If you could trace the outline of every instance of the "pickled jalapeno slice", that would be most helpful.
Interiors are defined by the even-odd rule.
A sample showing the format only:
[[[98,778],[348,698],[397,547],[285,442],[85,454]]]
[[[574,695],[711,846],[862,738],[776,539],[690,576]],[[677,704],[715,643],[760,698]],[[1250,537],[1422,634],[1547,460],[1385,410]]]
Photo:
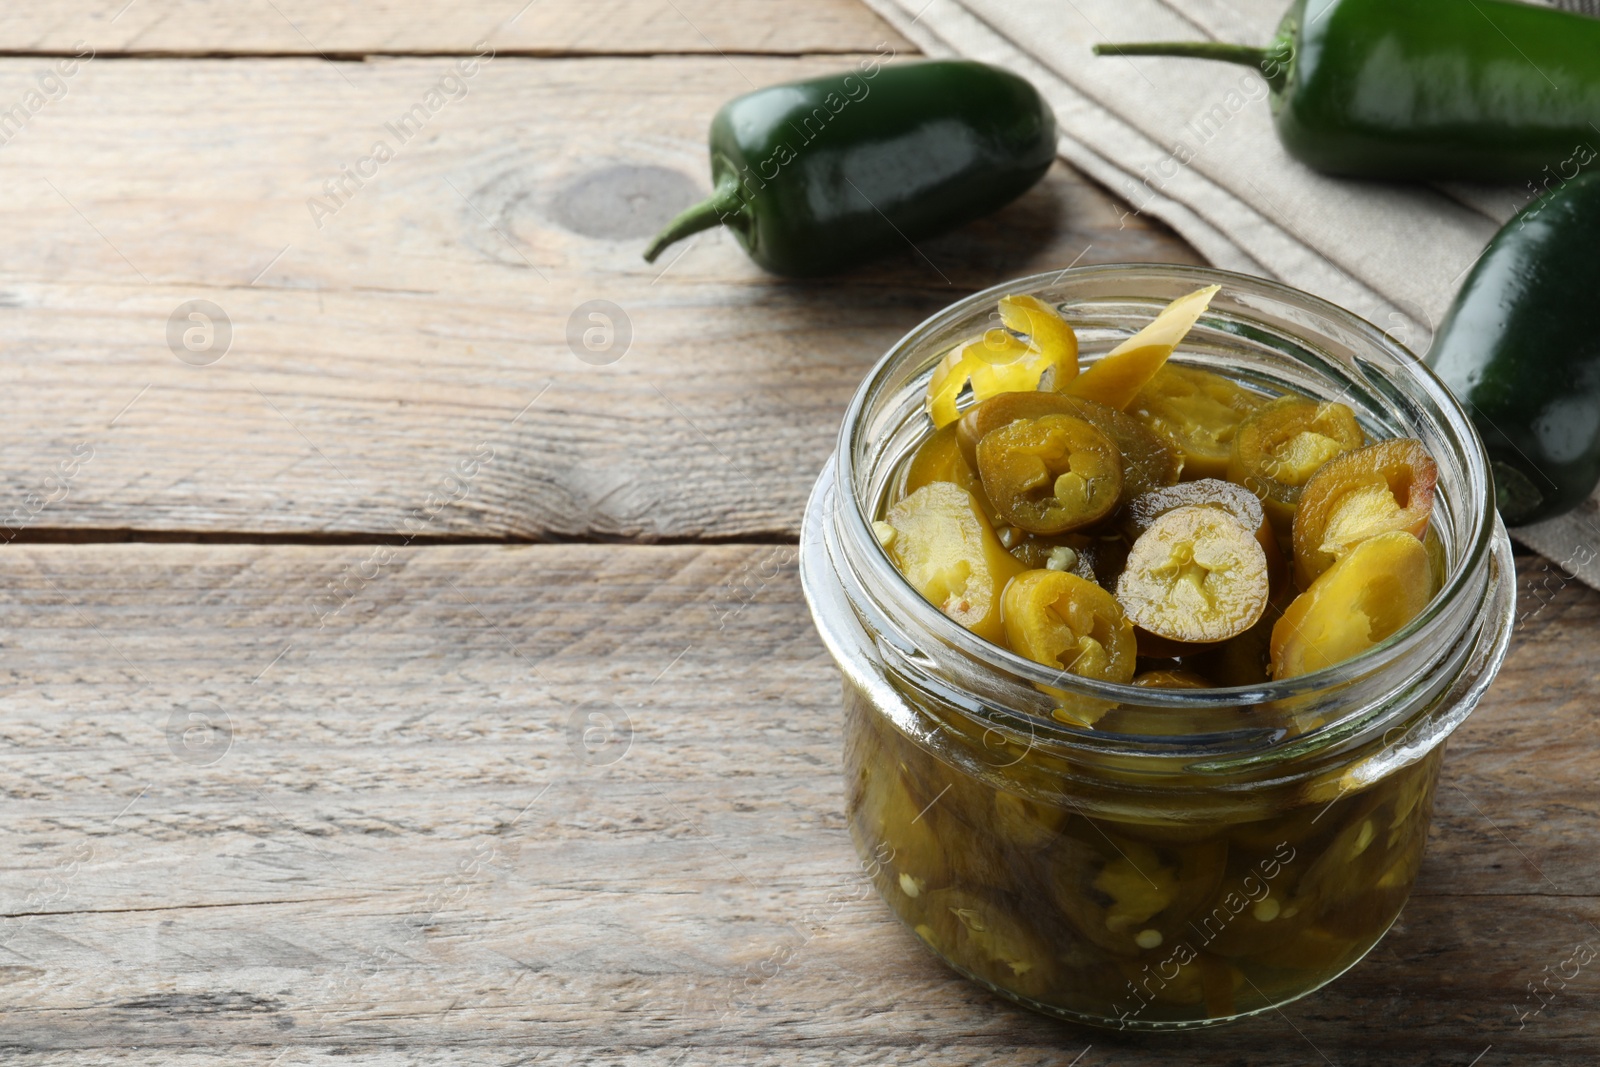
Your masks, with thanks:
[[[1115,508],[1122,491],[1122,455],[1105,435],[1083,419],[1065,415],[1048,415],[1035,419],[1017,419],[987,434],[978,444],[978,471],[985,491],[1005,520],[1027,532],[1046,535],[1063,533],[1093,524]]]
[[[999,516],[983,490],[981,482],[959,447],[955,423],[934,432],[915,450],[896,497],[903,498],[934,482],[950,482],[969,492],[992,525],[999,521]]]
[[[1222,375],[1169,363],[1163,366],[1127,407],[1130,414],[1167,441],[1183,456],[1185,476],[1191,478],[1225,478],[1235,435],[1242,421],[1266,402],[1266,398],[1238,386]]]
[[[1275,587],[1288,573],[1275,531],[1267,520],[1261,500],[1242,486],[1218,479],[1204,478],[1154,490],[1130,501],[1120,514],[1123,527],[1135,541],[1156,519],[1177,507],[1195,505],[1219,507],[1238,518],[1245,526],[1254,530],[1268,561],[1269,580]]]
[[[930,483],[938,481],[950,482],[968,489],[968,483],[975,485],[980,484],[957,442],[954,424],[935,432],[918,446],[907,469],[902,495],[908,495]]]
[[[953,853],[957,851],[942,834],[941,812],[928,810],[935,794],[923,795],[915,789],[904,764],[888,761],[859,776],[858,786],[852,798],[856,817],[864,822],[874,838],[886,846],[888,874],[895,888],[910,898],[918,898],[928,890],[946,887],[953,876]]]
[[[1017,576],[1005,589],[1002,599],[1004,628],[1011,650],[1034,661],[1081,677],[1123,684],[1129,682],[1134,674],[1137,655],[1133,629],[1114,597],[1095,583],[1066,572],[1036,569]],[[1090,725],[1113,705],[1057,690],[1049,690],[1062,701],[1056,717],[1069,721]]]
[[[1002,320],[1011,331],[991,328],[980,339],[947,353],[931,375],[925,407],[937,429],[953,422],[959,417],[958,399],[969,385],[976,402],[1004,392],[1033,390],[1043,387],[1058,389],[1078,374],[1078,342],[1071,328],[1057,312],[1033,296],[1005,296],[998,305]],[[1028,341],[1021,340],[1015,333],[1027,334]]]
[[[1212,644],[1246,632],[1261,616],[1269,596],[1267,559],[1255,532],[1223,508],[1190,505],[1174,509],[1158,517],[1135,543],[1117,587],[1117,598],[1132,621],[1142,629],[1169,641]]]
[[[1092,836],[1067,836],[1052,851],[1051,893],[1058,906],[1078,931],[1100,948],[1122,957],[1166,947],[1169,955],[1174,944],[1187,933],[1187,921],[1214,895],[1225,872],[1227,846],[1219,841],[1161,847],[1096,827]]]
[[[1002,321],[1008,330],[1027,336],[1030,347],[1045,357],[1049,368],[1037,384],[1039,388],[1061,389],[1066,382],[1078,374],[1078,340],[1072,328],[1055,309],[1032,295],[1009,295],[999,299],[998,310]]]
[[[1037,992],[1049,989],[1053,979],[1053,958],[1046,948],[1047,942],[990,895],[981,895],[954,887],[929,894],[923,922],[915,925],[914,932],[943,956],[960,960],[981,977],[1020,991]]]
[[[1050,807],[1006,791],[996,791],[993,796],[993,827],[1008,844],[1030,850],[1044,847],[1056,839],[1070,818],[1069,813],[1058,808]]]
[[[1008,423],[1025,418],[1034,419],[1053,414],[1068,415],[1087,421],[1111,440],[1122,457],[1123,491],[1119,506],[1133,497],[1157,488],[1177,483],[1182,469],[1181,459],[1169,445],[1125,413],[1096,402],[1057,393],[1019,392],[1001,394],[976,405],[962,416],[958,425],[957,437],[970,465],[977,470],[977,446],[983,437]]]
[[[1325,464],[1305,485],[1292,527],[1296,577],[1303,589],[1357,543],[1383,532],[1403,531],[1420,539],[1426,531],[1433,505],[1438,468],[1417,439],[1386,440],[1339,455]]]
[[[1065,384],[1062,391],[1124,410],[1163,366],[1219,290],[1221,286],[1211,286],[1196,291],[1174,301],[1162,310],[1152,322]]]
[[[1278,679],[1294,677],[1342,662],[1386,640],[1422,611],[1433,593],[1428,554],[1421,541],[1405,531],[1379,534],[1358,543],[1295,598],[1273,628],[1271,643],[1272,676]]]
[[[931,376],[926,404],[927,410],[936,428],[955,422],[959,416],[958,399],[963,390],[971,386],[977,399],[1009,390],[1034,389],[1050,364],[1044,356],[1010,333],[1001,329],[990,329],[977,340],[953,350],[942,359]]]
[[[1325,462],[1344,452],[1361,447],[1366,440],[1351,408],[1339,402],[1317,402],[1301,396],[1286,396],[1266,404],[1242,422],[1235,437],[1227,474],[1228,480],[1248,488],[1262,500],[1270,520],[1287,535],[1294,510],[1306,482]]]
[[[879,531],[885,550],[901,574],[924,597],[965,628],[992,642],[1003,642],[1006,633],[1000,617],[1001,594],[1009,581],[1025,569],[1002,546],[971,494],[952,483],[934,481],[890,507]]]

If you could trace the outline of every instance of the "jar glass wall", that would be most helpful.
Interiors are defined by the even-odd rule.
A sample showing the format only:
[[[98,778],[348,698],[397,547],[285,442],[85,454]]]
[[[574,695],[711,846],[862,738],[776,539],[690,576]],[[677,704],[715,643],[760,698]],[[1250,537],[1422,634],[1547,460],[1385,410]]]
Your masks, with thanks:
[[[801,574],[819,631],[845,676],[845,762],[850,830],[889,906],[932,950],[966,975],[1032,1008],[1097,1025],[1160,1030],[1213,1023],[1267,1009],[1314,990],[1357,962],[1394,922],[1418,872],[1445,738],[1474,708],[1504,658],[1515,604],[1509,543],[1494,511],[1484,452],[1468,420],[1441,384],[1402,347],[1357,317],[1300,292],[1247,276],[1183,266],[1092,267],[1018,280],[955,304],[903,338],[862,384],[805,514]],[[1293,392],[1350,405],[1371,438],[1418,437],[1440,467],[1432,536],[1442,589],[1424,612],[1386,642],[1350,661],[1301,677],[1234,689],[1156,690],[1089,681],[1036,664],[966,632],[902,581],[871,532],[900,463],[930,430],[922,403],[930,371],[944,353],[988,328],[999,295],[1026,292],[1060,308],[1079,334],[1081,358],[1093,361],[1146,324],[1172,299],[1213,282],[1224,287],[1174,357],[1272,393]],[[1117,706],[1091,730],[1050,716],[1061,692]]]

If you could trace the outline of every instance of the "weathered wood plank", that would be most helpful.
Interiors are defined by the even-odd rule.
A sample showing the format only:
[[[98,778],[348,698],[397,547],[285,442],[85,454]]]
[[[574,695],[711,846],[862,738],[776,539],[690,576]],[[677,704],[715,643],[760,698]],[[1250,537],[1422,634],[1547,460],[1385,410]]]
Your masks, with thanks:
[[[1422,882],[1399,927],[1369,960],[1330,988],[1276,1014],[1213,1033],[1144,1040],[1060,1026],[1000,1004],[926,958],[863,884],[842,823],[836,676],[803,610],[788,546],[454,546],[407,549],[363,569],[368,548],[193,545],[11,546],[0,560],[0,848],[0,1041],[8,1063],[308,1062],[336,1050],[355,1062],[1028,1064],[1065,1063],[1092,1043],[1084,1064],[1363,1062],[1462,1067],[1492,1043],[1497,1061],[1549,1065],[1594,1059],[1594,976],[1585,969],[1536,1015],[1526,987],[1600,933],[1600,863],[1592,850],[1591,687],[1600,594],[1572,582],[1524,623],[1496,690],[1453,742]],[[185,747],[174,710],[231,726],[230,749]],[[355,597],[321,626],[305,599],[353,572]],[[612,715],[612,729],[583,734],[596,710]],[[1522,580],[1543,580],[1531,557]]]
[[[1006,211],[844,279],[789,284],[762,274],[725,234],[706,234],[652,267],[639,258],[647,234],[706,187],[705,127],[719,103],[748,87],[837,68],[841,59],[524,60],[500,57],[479,66],[464,90],[403,145],[390,128],[451,71],[452,59],[409,59],[333,65],[310,60],[90,62],[0,150],[0,220],[10,240],[0,271],[0,384],[14,398],[0,473],[12,526],[265,533],[408,533],[424,536],[669,538],[793,536],[808,488],[831,447],[845,403],[865,370],[903,332],[951,300],[1004,278],[1080,262],[1196,259],[1175,237],[1120,216],[1112,200],[1064,167]],[[189,300],[213,302],[231,322],[231,347],[211,365],[183,363],[169,345],[169,319],[180,351]],[[578,308],[600,298],[622,309],[632,340],[597,355],[568,340],[593,325]],[[397,153],[359,188],[342,176],[381,139]],[[0,87],[32,76],[40,61],[3,60]],[[458,464],[493,452],[465,487],[449,480]],[[198,363],[222,350],[215,332],[209,350],[185,355]]]
[[[779,53],[874,51],[882,42],[907,51],[908,44],[869,9],[854,0],[606,0],[578,4],[572,0],[484,0],[445,4],[391,0],[355,5],[318,4],[309,0],[250,0],[222,5],[196,0],[62,0],[45,5],[10,5],[0,13],[0,52],[78,53],[84,41],[101,54],[365,55],[374,53],[469,52],[487,38],[501,51],[548,54]]]

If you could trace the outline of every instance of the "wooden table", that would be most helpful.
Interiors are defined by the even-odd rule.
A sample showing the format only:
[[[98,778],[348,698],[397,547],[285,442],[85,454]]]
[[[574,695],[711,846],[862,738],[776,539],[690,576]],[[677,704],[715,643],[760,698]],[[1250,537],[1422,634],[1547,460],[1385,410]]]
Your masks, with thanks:
[[[532,0],[344,5],[298,0],[64,0],[0,12],[0,207],[7,548],[0,566],[0,763],[6,861],[0,873],[0,1057],[6,1063],[1098,1064],[1559,1064],[1594,1060],[1596,962],[1570,974],[1575,945],[1597,945],[1593,700],[1600,598],[1530,555],[1521,561],[1526,617],[1496,691],[1453,742],[1422,881],[1398,928],[1363,965],[1323,994],[1221,1032],[1156,1039],[1083,1031],[1024,1013],[958,979],[919,950],[863,883],[843,825],[837,678],[810,625],[792,566],[800,508],[860,375],[894,338],[939,306],[1000,278],[1077,262],[1198,259],[1065,167],[1001,214],[848,278],[792,285],[761,275],[725,235],[708,234],[648,266],[638,252],[660,218],[706,187],[703,130],[718,103],[737,92],[910,46],[851,0]],[[592,300],[611,301],[615,332],[574,345]]]

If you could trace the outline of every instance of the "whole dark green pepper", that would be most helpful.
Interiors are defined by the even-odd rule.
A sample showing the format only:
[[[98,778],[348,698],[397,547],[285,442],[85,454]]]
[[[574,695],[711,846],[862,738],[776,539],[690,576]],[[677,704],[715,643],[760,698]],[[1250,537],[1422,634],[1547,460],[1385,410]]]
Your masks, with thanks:
[[[671,242],[719,224],[729,226],[758,265],[779,275],[814,275],[850,267],[996,210],[1030,188],[1048,169],[1057,147],[1053,112],[1029,82],[1002,69],[971,61],[930,61],[883,66],[869,59],[850,72],[760,89],[727,102],[716,114],[709,130],[713,196],[683,212],[652,242],[644,257],[652,262]]]
[[[1600,322],[1593,311],[1600,284],[1600,175],[1599,171],[1567,183],[1524,208],[1495,236],[1470,272],[1443,321],[1427,360],[1460,400],[1473,419],[1492,459],[1498,507],[1508,524],[1521,524],[1555,516],[1584,501],[1600,481]]]
[[[1265,49],[1213,42],[1097,45],[1096,54],[1165,55],[1223,60],[1257,67],[1267,79],[1277,132],[1288,153],[1312,167],[1330,174],[1400,180],[1448,179],[1535,182],[1571,158],[1579,147],[1600,142],[1600,20],[1554,9],[1501,0],[1296,0],[1281,22],[1275,39]]]

